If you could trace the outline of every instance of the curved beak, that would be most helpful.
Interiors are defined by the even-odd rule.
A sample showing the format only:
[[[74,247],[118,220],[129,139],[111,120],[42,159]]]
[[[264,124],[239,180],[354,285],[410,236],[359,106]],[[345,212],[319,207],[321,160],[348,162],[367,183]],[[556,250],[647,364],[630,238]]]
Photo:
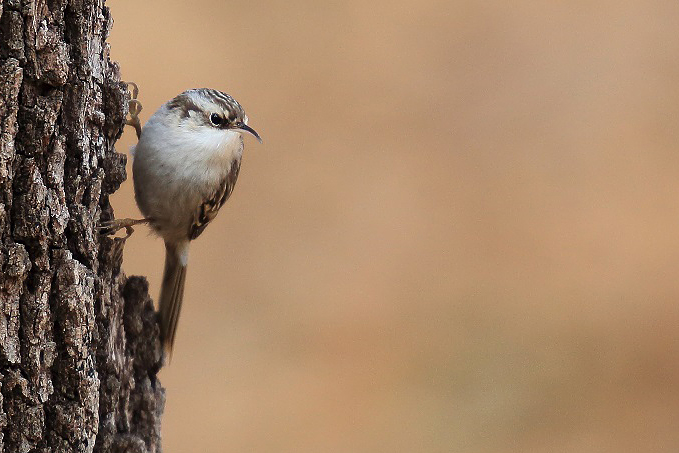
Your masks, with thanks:
[[[243,123],[238,123],[235,129],[238,129],[247,132],[251,134],[262,144],[262,140],[258,133],[252,128],[249,126]]]

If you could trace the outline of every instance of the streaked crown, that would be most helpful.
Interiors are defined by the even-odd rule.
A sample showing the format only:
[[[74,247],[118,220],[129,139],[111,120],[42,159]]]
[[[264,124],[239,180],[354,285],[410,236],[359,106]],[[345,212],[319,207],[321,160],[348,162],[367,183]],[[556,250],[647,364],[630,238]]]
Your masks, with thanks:
[[[205,88],[186,90],[167,103],[167,108],[179,114],[180,118],[193,120],[200,125],[210,126],[220,128],[231,128],[240,123],[247,124],[248,119],[241,105],[231,96],[218,90]]]

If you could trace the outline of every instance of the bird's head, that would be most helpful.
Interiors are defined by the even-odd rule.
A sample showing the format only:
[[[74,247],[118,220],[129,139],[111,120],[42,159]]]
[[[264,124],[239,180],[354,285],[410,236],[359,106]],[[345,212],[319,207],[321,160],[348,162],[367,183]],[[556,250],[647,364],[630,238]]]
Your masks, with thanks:
[[[178,126],[204,133],[222,132],[226,134],[235,133],[241,134],[245,132],[251,134],[261,143],[261,139],[258,133],[248,125],[248,118],[240,104],[231,96],[218,90],[204,88],[188,90],[180,94],[166,104],[169,113],[173,114]]]

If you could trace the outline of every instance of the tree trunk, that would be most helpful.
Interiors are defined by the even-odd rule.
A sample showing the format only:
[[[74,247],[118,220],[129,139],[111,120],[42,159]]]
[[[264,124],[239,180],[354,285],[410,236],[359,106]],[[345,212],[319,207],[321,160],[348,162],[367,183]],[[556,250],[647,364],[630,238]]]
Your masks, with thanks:
[[[144,278],[126,278],[120,270],[123,240],[100,237],[96,229],[100,219],[113,216],[107,197],[125,180],[125,156],[115,152],[113,145],[123,129],[128,97],[116,64],[109,60],[106,38],[112,19],[102,0],[0,0],[0,452],[54,451],[160,452],[160,421],[165,393],[155,375],[162,359],[155,314]]]

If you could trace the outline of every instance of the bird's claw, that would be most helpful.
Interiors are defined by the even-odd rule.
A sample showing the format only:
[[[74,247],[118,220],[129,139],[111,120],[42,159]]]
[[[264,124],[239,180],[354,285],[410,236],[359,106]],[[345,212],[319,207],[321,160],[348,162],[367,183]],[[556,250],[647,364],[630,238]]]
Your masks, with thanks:
[[[100,222],[98,229],[100,235],[111,236],[116,234],[120,230],[124,228],[127,234],[121,239],[125,240],[133,234],[134,230],[133,226],[139,224],[148,222],[147,219],[116,219]]]
[[[137,99],[138,97],[139,92],[138,85],[134,82],[125,82],[127,86],[132,86],[133,90],[132,91],[132,99]]]
[[[141,113],[143,107],[141,103],[137,98],[139,93],[139,90],[137,84],[133,82],[126,82],[127,85],[132,87],[131,98],[128,102],[128,111],[130,115],[130,118],[126,120],[126,124],[134,127],[139,140],[141,133],[141,123],[138,115]]]

